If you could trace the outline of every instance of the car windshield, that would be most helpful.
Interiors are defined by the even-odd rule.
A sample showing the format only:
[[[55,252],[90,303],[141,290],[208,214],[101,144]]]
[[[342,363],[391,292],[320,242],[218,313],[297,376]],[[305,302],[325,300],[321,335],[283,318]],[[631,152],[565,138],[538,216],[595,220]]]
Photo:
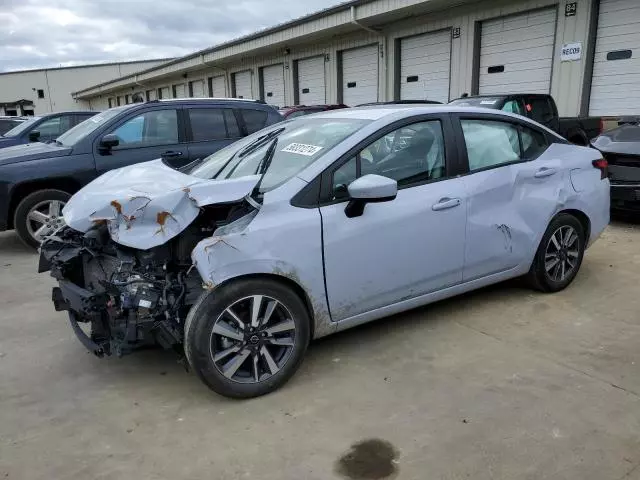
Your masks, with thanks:
[[[72,146],[92,132],[103,125],[107,121],[113,118],[125,110],[131,107],[131,105],[124,106],[113,108],[93,116],[82,122],[57,138],[57,143],[66,146]]]
[[[3,136],[8,137],[16,137],[23,133],[23,132],[27,130],[42,117],[34,117],[22,122],[10,130],[6,132]]]
[[[226,179],[254,175],[263,167],[263,161],[270,146],[277,138],[277,145],[261,182],[259,192],[263,193],[277,187],[300,172],[335,146],[370,122],[370,120],[330,118],[302,118],[281,123],[240,140],[211,155],[193,167],[188,173],[199,178],[214,179]]]

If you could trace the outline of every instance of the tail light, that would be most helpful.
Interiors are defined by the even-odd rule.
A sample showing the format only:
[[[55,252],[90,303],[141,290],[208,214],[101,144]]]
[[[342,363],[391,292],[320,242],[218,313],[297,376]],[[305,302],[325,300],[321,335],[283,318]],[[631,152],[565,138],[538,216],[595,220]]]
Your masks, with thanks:
[[[608,163],[606,159],[602,158],[601,159],[595,160],[592,163],[593,167],[600,170],[601,174],[601,180],[607,178],[608,176]]]

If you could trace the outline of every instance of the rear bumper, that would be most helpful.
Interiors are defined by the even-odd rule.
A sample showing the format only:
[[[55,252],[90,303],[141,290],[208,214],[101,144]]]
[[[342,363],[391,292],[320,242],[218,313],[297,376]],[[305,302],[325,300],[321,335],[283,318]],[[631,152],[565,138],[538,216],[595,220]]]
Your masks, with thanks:
[[[636,184],[619,184],[611,183],[611,210],[620,210],[640,212],[640,181]]]

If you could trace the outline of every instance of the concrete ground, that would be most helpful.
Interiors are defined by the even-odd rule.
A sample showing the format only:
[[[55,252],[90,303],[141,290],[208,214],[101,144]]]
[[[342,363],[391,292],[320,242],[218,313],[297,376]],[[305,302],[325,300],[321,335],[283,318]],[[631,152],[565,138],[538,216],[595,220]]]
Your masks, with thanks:
[[[54,312],[50,299],[51,278],[36,274],[36,255],[22,247],[12,232],[0,234],[0,478],[17,479],[313,479],[339,478],[346,470],[336,464],[352,444],[368,439],[383,439],[398,454],[392,465],[399,479],[519,479],[640,480],[640,226],[615,222],[587,254],[578,278],[566,291],[553,295],[534,293],[514,281],[390,318],[313,343],[301,370],[286,387],[271,395],[250,401],[231,401],[215,395],[180,367],[171,354],[151,350],[121,359],[98,359],[85,352],[60,313]]]

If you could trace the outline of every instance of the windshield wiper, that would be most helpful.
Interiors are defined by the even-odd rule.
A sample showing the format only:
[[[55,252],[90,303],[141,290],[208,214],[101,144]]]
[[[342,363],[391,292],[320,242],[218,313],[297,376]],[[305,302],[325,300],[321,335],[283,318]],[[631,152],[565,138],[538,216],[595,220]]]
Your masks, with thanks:
[[[257,194],[259,195],[259,190],[266,173],[267,172],[276,152],[278,142],[278,138],[276,137],[269,146],[264,156],[261,160],[256,170],[256,174],[262,175],[252,191],[251,196],[252,197]]]
[[[242,158],[250,154],[266,144],[268,141],[277,136],[285,130],[285,128],[279,128],[265,135],[260,137],[246,147],[238,153],[238,158]]]

